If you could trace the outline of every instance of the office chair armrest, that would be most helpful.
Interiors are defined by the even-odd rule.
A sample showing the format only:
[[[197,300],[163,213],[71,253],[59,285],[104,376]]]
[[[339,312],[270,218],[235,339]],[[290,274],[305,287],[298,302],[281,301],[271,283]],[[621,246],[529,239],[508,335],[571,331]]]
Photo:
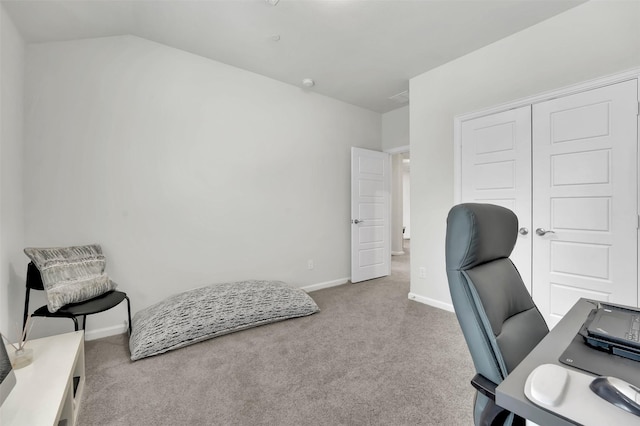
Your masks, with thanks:
[[[489,398],[490,400],[482,412],[479,424],[483,426],[490,426],[503,425],[511,413],[503,408],[495,404],[495,396],[497,384],[480,374],[476,374],[471,381],[472,386],[479,392]],[[525,426],[526,422],[523,418],[514,415],[512,422],[512,426]]]
[[[493,401],[495,401],[495,392],[498,385],[492,381],[480,374],[476,374],[471,381],[472,386],[479,392],[487,397]]]

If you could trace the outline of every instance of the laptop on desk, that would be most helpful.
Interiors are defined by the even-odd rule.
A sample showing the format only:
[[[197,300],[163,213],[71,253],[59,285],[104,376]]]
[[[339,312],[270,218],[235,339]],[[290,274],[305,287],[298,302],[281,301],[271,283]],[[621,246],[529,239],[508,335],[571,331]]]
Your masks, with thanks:
[[[593,309],[587,318],[579,333],[588,345],[604,351],[636,361],[640,361],[640,310],[611,304],[607,304],[601,303],[597,309]]]

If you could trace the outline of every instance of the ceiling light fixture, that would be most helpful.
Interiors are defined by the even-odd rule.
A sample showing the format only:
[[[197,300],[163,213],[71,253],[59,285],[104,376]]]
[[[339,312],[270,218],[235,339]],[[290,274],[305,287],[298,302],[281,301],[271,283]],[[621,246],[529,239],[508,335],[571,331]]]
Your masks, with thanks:
[[[276,42],[280,40],[280,38],[281,38],[279,34],[274,34],[270,36],[271,40]]]
[[[314,86],[315,84],[314,80],[313,80],[309,78],[306,78],[302,80],[302,85],[305,87],[309,88]]]

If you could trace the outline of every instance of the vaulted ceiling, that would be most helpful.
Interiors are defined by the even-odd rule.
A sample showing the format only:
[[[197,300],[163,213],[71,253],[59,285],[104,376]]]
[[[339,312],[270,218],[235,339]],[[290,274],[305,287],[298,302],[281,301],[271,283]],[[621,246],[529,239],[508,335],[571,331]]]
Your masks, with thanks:
[[[46,0],[2,0],[3,5],[28,43],[37,43],[129,34],[161,43],[300,87],[304,78],[314,79],[315,84],[310,90],[378,112],[386,112],[404,105],[389,98],[409,89],[410,78],[538,23],[584,2],[580,0],[341,0],[132,0],[78,0],[68,1]]]

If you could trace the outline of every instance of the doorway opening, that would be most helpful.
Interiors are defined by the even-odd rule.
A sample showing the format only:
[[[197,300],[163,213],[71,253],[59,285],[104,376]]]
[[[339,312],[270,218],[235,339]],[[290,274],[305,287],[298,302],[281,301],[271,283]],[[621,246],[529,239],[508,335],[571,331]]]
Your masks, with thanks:
[[[392,155],[391,162],[392,172],[391,195],[391,247],[392,261],[391,274],[406,274],[408,280],[410,275],[410,238],[411,232],[410,209],[410,155],[409,146],[398,148],[388,152]]]

